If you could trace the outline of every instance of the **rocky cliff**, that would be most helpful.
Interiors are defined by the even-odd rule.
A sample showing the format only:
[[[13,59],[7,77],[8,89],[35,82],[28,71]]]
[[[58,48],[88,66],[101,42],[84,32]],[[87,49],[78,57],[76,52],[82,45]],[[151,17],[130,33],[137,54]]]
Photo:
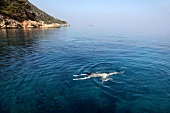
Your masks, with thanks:
[[[32,4],[27,0],[0,0],[0,28],[13,28],[30,27],[55,27],[68,26],[68,25],[66,21],[62,21],[51,16],[42,11]]]

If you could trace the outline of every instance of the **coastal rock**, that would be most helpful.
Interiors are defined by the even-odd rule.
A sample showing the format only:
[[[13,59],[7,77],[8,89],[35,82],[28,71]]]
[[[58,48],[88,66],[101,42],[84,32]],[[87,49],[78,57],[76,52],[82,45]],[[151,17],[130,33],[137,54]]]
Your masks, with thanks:
[[[19,22],[15,20],[11,19],[4,18],[1,14],[0,17],[0,28],[61,28],[59,27],[69,26],[66,22],[63,24],[54,23],[50,24],[46,24],[42,21],[38,21],[26,20],[22,22]]]
[[[40,22],[28,20],[26,20],[21,23],[21,24],[23,28],[34,28],[42,26],[42,23]]]
[[[39,9],[28,1],[29,0],[1,0],[0,5],[0,28],[57,28],[61,27],[68,26],[67,22],[65,21],[60,20],[51,16]],[[11,4],[15,4],[16,5],[11,5]]]
[[[44,28],[60,28],[61,26],[61,25],[57,23],[52,23],[54,24],[44,24],[41,26],[39,27]]]
[[[20,22],[17,21],[12,19],[5,19],[1,18],[0,27],[1,28],[21,28],[21,26]]]

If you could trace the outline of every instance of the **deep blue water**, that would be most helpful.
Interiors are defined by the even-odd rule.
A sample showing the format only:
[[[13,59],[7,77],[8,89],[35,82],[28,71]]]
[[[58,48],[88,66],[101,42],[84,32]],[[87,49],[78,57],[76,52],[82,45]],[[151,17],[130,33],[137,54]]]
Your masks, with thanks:
[[[134,34],[123,33],[112,30],[97,30],[96,27],[88,27],[79,28],[69,27],[57,29],[16,29],[0,30],[0,113],[170,113],[170,37],[161,35],[145,35],[141,33]],[[115,71],[124,73],[111,76],[112,80],[103,82],[98,78],[92,78],[85,80],[73,81],[73,75],[88,72],[115,72]]]

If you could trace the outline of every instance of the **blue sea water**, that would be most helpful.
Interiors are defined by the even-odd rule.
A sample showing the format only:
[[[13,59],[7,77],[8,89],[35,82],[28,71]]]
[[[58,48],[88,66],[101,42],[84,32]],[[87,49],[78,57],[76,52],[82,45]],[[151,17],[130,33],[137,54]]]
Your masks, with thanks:
[[[100,29],[95,28],[95,26],[88,26],[80,28],[74,28],[74,26],[57,29],[4,29],[0,30],[0,113],[170,113],[170,37],[167,35],[159,35],[136,33],[123,33],[112,30]],[[74,81],[74,75],[86,73],[84,72],[99,72],[103,73],[116,72],[123,72],[123,73],[110,76],[113,80],[103,82],[98,78],[92,78],[84,80]]]

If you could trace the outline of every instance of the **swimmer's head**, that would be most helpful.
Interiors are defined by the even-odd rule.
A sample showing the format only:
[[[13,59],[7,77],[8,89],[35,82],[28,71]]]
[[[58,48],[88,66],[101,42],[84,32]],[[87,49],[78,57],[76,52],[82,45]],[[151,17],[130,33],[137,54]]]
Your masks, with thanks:
[[[87,75],[91,75],[91,73],[90,72],[86,72]]]

